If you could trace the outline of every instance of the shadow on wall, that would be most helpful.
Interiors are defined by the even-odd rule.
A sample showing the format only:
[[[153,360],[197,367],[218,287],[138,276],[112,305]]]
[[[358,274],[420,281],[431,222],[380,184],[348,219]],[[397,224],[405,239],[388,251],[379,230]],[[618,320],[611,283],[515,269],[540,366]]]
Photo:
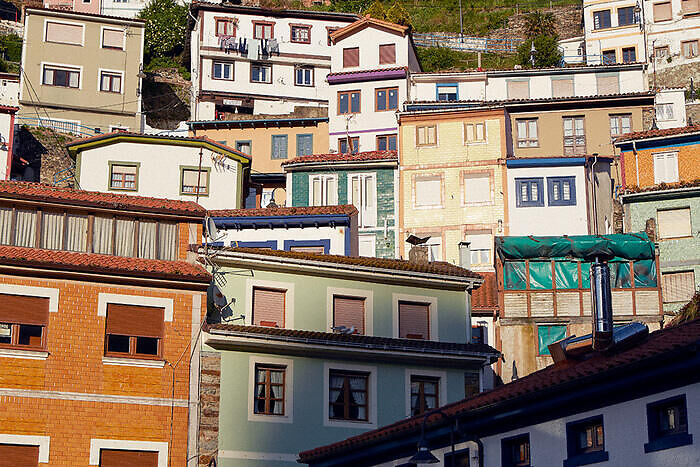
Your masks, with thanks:
[[[153,128],[172,130],[177,128],[180,122],[188,120],[190,117],[189,105],[181,99],[181,97],[173,86],[167,83],[145,79],[143,82],[143,111],[146,115],[146,124]]]
[[[27,128],[23,126],[15,133],[13,148],[13,157],[11,171],[11,179],[36,182],[40,181],[40,176],[42,164],[42,160],[49,151]]]

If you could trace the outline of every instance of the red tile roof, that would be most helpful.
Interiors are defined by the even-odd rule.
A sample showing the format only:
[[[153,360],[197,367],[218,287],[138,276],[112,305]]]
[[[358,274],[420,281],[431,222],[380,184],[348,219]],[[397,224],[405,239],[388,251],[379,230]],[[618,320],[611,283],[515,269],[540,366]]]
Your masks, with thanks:
[[[405,103],[408,105],[442,105],[446,107],[444,111],[456,111],[469,109],[465,107],[459,108],[449,108],[457,104],[479,104],[485,106],[492,106],[499,107],[511,104],[527,104],[552,103],[574,101],[618,99],[638,97],[647,97],[652,98],[656,95],[652,92],[642,91],[644,92],[636,92],[579,96],[570,96],[522,99],[482,100],[436,101],[410,101]],[[422,111],[419,109],[401,112],[403,114],[408,114]]]
[[[404,36],[409,32],[409,27],[370,17],[369,15],[365,15],[365,16],[346,26],[331,33],[330,37],[332,42],[334,43],[346,36],[354,33],[355,31],[363,29],[370,26],[374,26],[383,29],[387,29]]]
[[[250,248],[222,247],[221,251],[235,254],[250,255],[255,255],[313,261],[318,262],[339,264],[362,267],[392,270],[408,271],[412,272],[481,280],[482,276],[474,272],[446,262],[440,262],[420,263],[406,260],[366,257],[356,257],[337,255],[330,255],[288,251]]]
[[[654,192],[672,190],[676,190],[700,187],[700,179],[694,179],[696,180],[691,180],[672,183],[661,183],[656,185],[644,187],[630,186],[625,188],[625,194],[635,194],[649,192]]]
[[[96,192],[59,187],[51,185],[31,182],[9,181],[0,181],[0,198],[8,198],[20,200],[27,200],[62,204],[69,206],[76,206],[102,208],[126,211],[149,212],[190,216],[204,218],[207,211],[201,206],[193,201],[184,201],[160,198],[154,198],[111,193]]]
[[[334,206],[293,207],[260,208],[250,209],[211,210],[208,214],[213,217],[262,217],[285,216],[303,216],[326,215],[355,215],[358,211],[354,205],[338,205]]]
[[[587,360],[564,365],[553,365],[507,384],[464,400],[447,405],[441,408],[447,417],[468,415],[470,411],[491,409],[497,412],[499,404],[506,402],[513,404],[519,399],[532,399],[538,392],[554,390],[558,387],[570,387],[577,384],[591,384],[591,377],[606,381],[615,370],[633,369],[635,365],[645,365],[654,357],[665,360],[667,354],[690,347],[696,347],[700,342],[700,318],[687,323],[653,332],[640,344],[612,355],[599,354]],[[306,463],[344,452],[361,449],[367,446],[380,443],[389,438],[415,433],[419,430],[424,417],[422,415],[399,421],[384,427],[328,445],[299,453],[300,461]]]
[[[495,359],[501,355],[497,350],[488,345],[480,343],[463,343],[443,342],[415,339],[404,339],[354,334],[333,333],[268,327],[221,324],[208,324],[207,331],[216,330],[225,332],[232,335],[241,334],[264,337],[268,339],[276,337],[282,339],[289,338],[328,345],[347,346],[371,348],[385,350],[417,351],[423,353],[439,353],[443,352],[467,354],[481,354]]]
[[[146,20],[139,19],[105,15],[93,13],[69,11],[52,8],[31,7],[26,9],[27,12],[33,12],[49,14],[52,13],[57,13],[61,16],[85,16],[89,18],[92,18],[108,20],[116,20],[123,23],[133,22],[136,23],[141,23],[145,24]]]
[[[184,261],[173,261],[127,257],[98,254],[41,249],[0,245],[0,264],[15,266],[35,267],[46,269],[73,271],[142,277],[151,277],[175,280],[184,280],[205,283],[210,281],[211,276],[202,266]]]
[[[696,133],[700,134],[700,124],[676,128],[651,130],[638,132],[628,133],[618,137],[615,139],[615,143],[618,143],[635,140],[639,140],[663,137],[683,135]]]
[[[297,157],[288,161],[282,163],[283,166],[301,165],[320,163],[358,163],[392,161],[398,162],[398,158],[397,151],[393,150],[385,151],[373,151],[361,152],[353,154],[349,153],[339,153],[317,154]]]
[[[369,69],[363,69],[357,70],[336,72],[327,74],[327,77],[342,76],[347,75],[360,74],[380,72],[391,71],[406,71],[409,69],[403,65],[398,67],[392,67]]]
[[[480,273],[484,280],[483,284],[477,289],[472,292],[472,312],[492,312],[498,309],[498,294],[496,276],[496,272],[480,272]]]

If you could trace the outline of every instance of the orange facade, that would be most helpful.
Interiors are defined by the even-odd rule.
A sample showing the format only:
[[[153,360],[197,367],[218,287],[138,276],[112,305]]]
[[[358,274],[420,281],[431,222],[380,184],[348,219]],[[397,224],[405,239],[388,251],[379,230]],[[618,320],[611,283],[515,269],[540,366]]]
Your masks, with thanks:
[[[678,183],[689,182],[700,179],[700,144],[666,146],[659,144],[652,148],[625,149],[621,151],[621,155],[623,175],[623,184],[627,187],[635,187],[644,188],[656,185],[654,165],[655,154],[670,153],[677,152],[678,170]]]

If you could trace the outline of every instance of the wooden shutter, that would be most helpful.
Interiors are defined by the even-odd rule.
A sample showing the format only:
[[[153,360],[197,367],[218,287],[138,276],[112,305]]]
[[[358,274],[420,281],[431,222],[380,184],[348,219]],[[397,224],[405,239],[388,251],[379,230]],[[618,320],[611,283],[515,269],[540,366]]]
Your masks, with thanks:
[[[82,45],[83,37],[83,26],[81,25],[70,24],[51,22],[46,22],[46,41]]]
[[[365,298],[334,296],[334,318],[333,320],[334,326],[345,326],[349,328],[354,326],[356,333],[365,334]]]
[[[158,467],[158,452],[144,451],[112,450],[110,449],[100,449],[100,467]]]
[[[107,304],[106,334],[112,334],[141,337],[163,338],[164,332],[164,308],[119,304]]]
[[[284,327],[285,295],[286,291],[282,290],[259,288],[253,288],[253,315],[252,319],[253,325],[259,326],[280,327]]]
[[[385,45],[379,45],[379,64],[396,64],[396,48],[395,44],[387,44]]]
[[[529,81],[507,81],[507,99],[529,99]]]
[[[552,97],[565,97],[574,96],[574,86],[573,79],[552,79]]]
[[[116,48],[122,49],[123,47],[124,31],[111,29],[103,29],[103,41],[102,45],[105,47]]]
[[[39,451],[39,446],[23,445],[0,444],[0,467],[38,467]]]
[[[344,48],[343,51],[343,67],[355,67],[359,66],[359,48]]]
[[[429,339],[429,304],[409,302],[399,302],[399,338]]]
[[[690,208],[683,208],[681,209],[663,210],[657,212],[658,220],[659,234],[660,238],[669,238],[688,237],[692,235],[691,229]]]
[[[689,271],[685,272],[667,273],[662,274],[662,290],[664,302],[688,302],[693,298],[695,291],[695,276],[693,271]]]
[[[672,20],[672,13],[671,2],[664,2],[662,3],[657,3],[653,5],[653,19],[655,22],[667,20]]]
[[[324,248],[321,244],[317,246],[294,246],[290,247],[290,251],[299,252],[319,254],[324,254],[325,252]]]
[[[4,322],[45,326],[48,324],[49,304],[49,298],[17,295],[0,294],[0,322]]]
[[[617,75],[598,75],[596,77],[598,94],[615,94],[619,93],[619,81]]]

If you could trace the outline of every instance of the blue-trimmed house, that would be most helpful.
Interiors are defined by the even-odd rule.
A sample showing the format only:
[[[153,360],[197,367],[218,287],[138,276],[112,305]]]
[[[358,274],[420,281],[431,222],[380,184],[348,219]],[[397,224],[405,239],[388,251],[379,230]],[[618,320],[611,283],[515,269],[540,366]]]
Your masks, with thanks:
[[[353,205],[336,205],[334,206],[299,207],[273,207],[254,209],[241,209],[210,211],[209,215],[213,218],[219,233],[210,245],[219,247],[226,246],[292,251],[351,256],[358,256],[358,211]]]
[[[353,204],[358,209],[358,251],[360,256],[391,258],[396,258],[397,206],[397,195],[398,159],[396,150],[363,152],[354,154],[317,154],[295,158],[282,164],[286,174],[287,204],[294,207],[311,206],[327,206]]]

